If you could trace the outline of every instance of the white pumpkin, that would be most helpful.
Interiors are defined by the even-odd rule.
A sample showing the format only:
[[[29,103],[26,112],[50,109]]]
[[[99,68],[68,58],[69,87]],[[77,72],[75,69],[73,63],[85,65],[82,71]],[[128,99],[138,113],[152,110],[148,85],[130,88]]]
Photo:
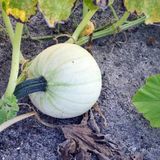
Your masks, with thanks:
[[[81,47],[74,44],[64,43],[62,44],[58,44],[50,47],[41,52],[32,62],[29,68],[28,72],[28,76],[30,79],[42,76],[46,79],[47,83],[47,88],[45,92],[37,92],[29,95],[32,102],[41,112],[50,116],[58,118],[68,118],[75,117],[81,115],[90,109],[94,104],[97,100],[100,94],[102,81],[101,78],[101,73],[99,68],[95,60],[88,51]]]

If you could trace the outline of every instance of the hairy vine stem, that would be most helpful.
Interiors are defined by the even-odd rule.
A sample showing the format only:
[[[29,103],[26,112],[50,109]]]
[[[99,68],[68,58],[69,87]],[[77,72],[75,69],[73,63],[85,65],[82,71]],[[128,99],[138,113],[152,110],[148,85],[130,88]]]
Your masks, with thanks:
[[[2,12],[2,16],[4,23],[6,27],[6,31],[7,31],[9,37],[12,44],[13,46],[14,40],[14,32],[13,27],[11,23],[10,19],[2,8],[1,6]],[[25,62],[25,58],[23,56],[21,52],[20,53],[20,61],[21,63]]]
[[[142,17],[137,19],[126,23],[122,25],[121,26],[119,22],[118,21],[119,25],[116,24],[115,26],[113,23],[113,25],[109,27],[102,30],[98,30],[98,31],[93,33],[92,40],[93,40],[104,37],[110,35],[121,32],[122,31],[126,30],[130,28],[138,25],[143,23],[145,21],[146,17],[144,16]],[[79,39],[78,40],[76,43],[76,44],[81,45],[82,45],[88,42],[89,38],[88,36],[83,36],[85,37],[82,37]]]
[[[20,51],[21,40],[23,29],[23,25],[22,23],[18,23],[17,22],[14,36],[13,47],[12,55],[11,70],[9,80],[5,94],[5,97],[9,97],[12,96],[13,93],[15,89],[17,82],[18,73],[19,69]]]
[[[35,116],[36,114],[36,112],[31,112],[17,116],[16,117],[5,122],[0,125],[0,133],[12,125],[18,122],[23,120],[32,116]]]
[[[70,43],[74,43],[75,40],[76,41],[77,41],[81,33],[90,20],[96,12],[98,9],[96,9],[88,11],[88,14],[87,12],[83,19],[74,32],[72,36],[72,38],[71,38],[67,41],[65,42]],[[74,39],[74,41],[72,40]]]

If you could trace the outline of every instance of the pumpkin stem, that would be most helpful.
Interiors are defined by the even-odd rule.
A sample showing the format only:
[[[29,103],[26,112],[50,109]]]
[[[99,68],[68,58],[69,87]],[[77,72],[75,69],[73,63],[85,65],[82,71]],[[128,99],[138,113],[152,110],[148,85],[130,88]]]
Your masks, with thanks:
[[[14,94],[18,100],[19,99],[22,98],[32,93],[38,92],[40,91],[44,91],[42,92],[46,91],[47,86],[47,82],[45,78],[42,76],[37,78],[26,80],[17,85],[15,90],[14,93]]]

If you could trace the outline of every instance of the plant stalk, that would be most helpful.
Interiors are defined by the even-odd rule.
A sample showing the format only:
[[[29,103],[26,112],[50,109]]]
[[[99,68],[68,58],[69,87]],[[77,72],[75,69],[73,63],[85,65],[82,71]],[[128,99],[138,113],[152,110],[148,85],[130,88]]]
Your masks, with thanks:
[[[106,26],[104,26],[98,29],[93,34],[92,40],[96,39],[110,35],[117,33],[115,32],[120,33],[118,32],[123,31],[135,26],[143,23],[144,22],[146,17],[144,16],[132,21],[129,21],[125,24],[123,24],[126,19],[127,15],[126,17],[127,13],[122,19],[120,22],[115,22],[114,24]],[[89,38],[88,36],[84,36],[77,40],[76,44],[81,45],[82,45],[88,42]],[[47,35],[49,36],[35,37],[31,37],[31,39],[36,40],[40,40],[51,39],[55,37],[53,36]]]
[[[42,91],[45,92],[47,87],[47,82],[45,78],[41,76],[41,77],[36,78],[32,79],[29,79],[24,81],[17,85],[15,89],[14,94],[18,100],[19,99],[22,98],[29,95],[29,94]]]
[[[117,25],[116,23],[113,27],[113,25],[110,27],[103,30],[98,31],[93,33],[92,40],[104,37],[110,35],[126,30],[130,28],[138,25],[141,24],[145,21],[146,17],[144,16],[140,18],[139,18],[136,20],[134,20],[120,26],[119,27],[120,23],[118,22],[119,24]],[[76,42],[76,44],[81,45],[82,45],[88,42],[89,38],[90,37],[86,36],[81,38]],[[117,26],[118,26],[118,28],[114,27]]]
[[[120,18],[116,23],[111,26],[112,28],[112,26],[116,29],[122,25],[126,22],[130,14],[127,10],[122,17],[121,16],[121,20]]]
[[[17,22],[14,36],[13,47],[12,55],[11,70],[8,84],[5,94],[6,97],[10,97],[13,93],[15,89],[17,82],[18,73],[19,69],[20,53],[20,48],[21,40],[23,29],[23,25],[22,23],[18,23]]]
[[[111,10],[116,21],[120,20],[119,19],[119,18],[115,10],[112,5],[109,5],[109,7]]]
[[[13,27],[11,23],[10,19],[7,15],[3,9],[2,10],[2,16],[4,23],[5,24],[8,35],[11,41],[12,42],[13,42],[14,36],[14,32]]]
[[[12,125],[18,122],[30,117],[36,115],[36,112],[31,112],[29,113],[23,114],[19,116],[17,116],[14,118],[5,122],[0,125],[0,133]]]
[[[80,24],[78,26],[74,32],[72,36],[72,38],[71,38],[67,41],[65,42],[68,43],[73,43],[77,41],[81,33],[90,20],[96,12],[98,9],[96,9],[92,10],[88,11],[88,12],[82,20]]]
[[[86,14],[87,14],[89,9],[88,8],[84,1],[84,0],[83,1],[83,18],[84,18]]]
[[[13,46],[14,40],[14,32],[13,27],[10,20],[9,16],[7,15],[3,9],[2,10],[2,16],[4,23],[6,27],[6,31],[7,31],[9,37],[12,44]],[[21,63],[25,62],[25,58],[23,56],[21,52],[20,53],[20,61]]]

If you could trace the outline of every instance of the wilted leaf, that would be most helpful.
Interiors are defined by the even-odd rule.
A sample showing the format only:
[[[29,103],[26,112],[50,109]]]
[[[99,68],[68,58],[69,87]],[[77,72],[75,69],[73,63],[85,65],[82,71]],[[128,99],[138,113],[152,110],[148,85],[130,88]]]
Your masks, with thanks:
[[[5,1],[3,0],[3,7],[6,12],[8,15],[12,15],[14,18],[18,19],[23,22],[27,22],[28,20],[31,16],[36,14],[37,9],[36,5],[37,7],[37,1],[39,0],[5,0]]]
[[[17,100],[15,96],[10,96],[12,97],[8,97],[6,98],[0,99],[0,124],[16,116],[17,113],[19,109],[19,107],[17,103]]]
[[[160,127],[160,75],[156,75],[148,78],[145,85],[137,91],[137,92],[134,96],[132,100],[133,103],[136,107],[139,112],[142,113],[145,118],[150,121],[151,126],[154,127]]]
[[[90,118],[89,119],[88,114],[86,114],[83,119],[82,118],[81,124],[69,125],[61,127],[62,130],[66,139],[67,140],[60,144],[58,148],[58,152],[62,159],[65,160],[75,159],[80,160],[90,160],[93,152],[96,155],[99,160],[107,160],[111,159],[124,160],[129,160],[128,156],[125,156],[120,150],[116,144],[108,139],[105,135],[100,133],[100,121],[97,125],[94,115],[90,114]],[[92,129],[88,126],[88,122],[92,128]],[[96,107],[96,112],[98,111]],[[99,113],[100,115],[101,116],[101,113]],[[92,112],[93,111],[89,112],[92,113]],[[94,132],[92,130],[93,128]]]
[[[44,16],[49,26],[50,27],[54,27],[57,22],[61,22],[65,20],[70,16],[71,12],[71,10],[74,5],[75,0],[38,0],[39,2],[39,8],[42,13]]]
[[[144,13],[146,17],[145,23],[148,24],[156,23],[160,22],[160,0],[124,0],[125,4],[126,7],[128,11],[132,12],[136,11],[138,15],[140,15]]]

